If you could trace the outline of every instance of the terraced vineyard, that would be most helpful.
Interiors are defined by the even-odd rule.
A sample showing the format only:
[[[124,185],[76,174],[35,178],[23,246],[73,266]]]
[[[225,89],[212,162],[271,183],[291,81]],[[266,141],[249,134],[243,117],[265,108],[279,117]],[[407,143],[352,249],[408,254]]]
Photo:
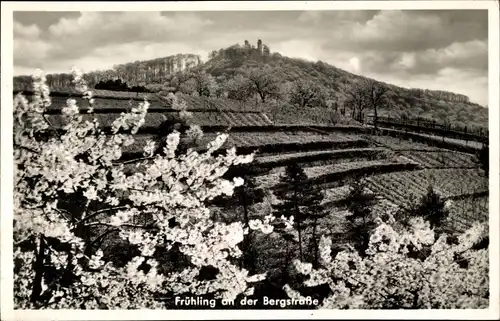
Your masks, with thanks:
[[[332,213],[345,215],[345,199],[349,190],[348,185],[350,179],[362,176],[367,176],[367,189],[377,194],[380,200],[372,211],[383,214],[395,206],[406,207],[410,201],[425,195],[429,184],[433,184],[437,191],[451,200],[451,225],[456,229],[463,229],[475,219],[486,220],[488,216],[488,181],[480,170],[475,155],[432,146],[426,143],[392,136],[366,135],[363,126],[355,126],[346,130],[345,124],[340,124],[337,128],[325,127],[320,130],[304,126],[299,127],[288,125],[275,126],[271,120],[270,108],[223,99],[205,98],[186,96],[184,98],[192,115],[191,122],[204,128],[205,133],[196,148],[203,150],[217,135],[216,131],[229,130],[229,137],[223,148],[236,147],[238,153],[257,152],[252,171],[261,187],[271,191],[280,188],[279,181],[287,164],[300,163],[311,180],[321,185],[325,192],[325,202],[331,205]],[[84,119],[90,120],[95,117],[102,127],[109,127],[115,119],[147,96],[150,106],[142,131],[135,136],[135,142],[123,150],[125,160],[141,157],[146,142],[152,140],[160,143],[166,136],[160,131],[164,124],[178,120],[178,111],[172,110],[170,105],[154,95],[137,94],[124,92],[112,93],[104,91],[95,91],[97,102],[94,115],[83,114]],[[53,107],[46,116],[54,127],[61,127],[66,122],[59,113],[66,100],[72,96],[85,111],[88,103],[71,92],[53,96]]]
[[[474,169],[468,170],[457,169],[439,170],[429,169],[431,170],[424,170],[412,171],[375,175],[367,179],[369,183],[369,188],[373,191],[381,194],[395,204],[402,206],[406,206],[414,197],[419,198],[425,194],[429,185],[433,185],[439,194],[447,198],[467,194],[477,194],[488,191],[488,187],[487,182],[481,174],[479,170]]]
[[[357,169],[363,168],[378,167],[391,164],[414,164],[412,163],[408,163],[403,161],[399,162],[388,159],[382,160],[369,161],[357,162],[352,162],[335,164],[331,165],[319,166],[310,167],[305,169],[306,174],[311,178],[319,178],[326,174],[333,173],[337,173]]]
[[[389,172],[401,170],[414,169],[419,168],[415,163],[399,159],[386,159],[367,161],[349,158],[345,159],[340,159],[338,163],[318,166],[305,166],[304,170],[308,177],[318,184],[329,184],[338,185],[343,183],[350,178],[357,176],[380,172]],[[257,178],[258,183],[267,188],[271,188],[277,184],[281,175],[285,172],[285,167],[276,167],[271,174],[264,175]]]
[[[402,153],[402,154],[420,164],[425,168],[477,168],[478,164],[476,158],[472,155],[464,153],[449,151],[435,151],[431,152],[419,151],[408,151]]]
[[[319,134],[309,131],[294,131],[284,132],[278,131],[280,132],[234,132],[229,135],[228,146],[245,147],[254,147],[281,144],[295,144],[299,145],[311,143],[331,143],[346,146],[359,144],[362,145],[367,145],[369,144],[356,135],[347,135],[341,134],[329,135]],[[206,139],[211,140],[216,135],[207,135]]]
[[[488,196],[488,181],[478,169],[447,169],[445,170],[427,169],[417,171],[392,173],[375,175],[367,179],[368,183],[368,188],[372,191],[382,196],[393,204],[399,207],[404,208],[410,206],[410,201],[419,199],[427,192],[427,188],[431,183],[438,193],[451,202],[449,224],[453,229],[462,231],[471,225],[475,221],[488,221],[488,209],[487,204]]]
[[[478,197],[465,197],[455,200],[451,201],[450,210],[450,223],[451,227],[455,230],[462,231],[466,229],[473,223],[476,221],[488,221],[489,209],[489,198],[486,196],[482,196]]]
[[[96,111],[100,110],[111,111],[115,110],[120,111],[129,107],[131,100],[134,105],[145,99],[150,103],[150,108],[155,109],[162,109],[166,110],[171,109],[171,105],[168,100],[153,93],[146,93],[124,92],[92,89],[95,102]],[[250,102],[242,102],[235,100],[221,98],[203,97],[198,97],[187,95],[179,95],[182,100],[186,103],[187,110],[196,111],[219,111],[253,113],[260,113],[266,111],[265,106],[260,103]],[[80,96],[82,95],[73,89],[64,90],[60,88],[58,92],[51,92],[52,105],[48,109],[56,111],[62,109],[66,104],[68,98],[76,100],[77,105],[84,109],[88,108],[88,101]],[[30,91],[23,92],[28,95]]]
[[[188,110],[201,110],[222,111],[245,112],[262,112],[266,111],[266,106],[261,103],[258,103],[254,101],[247,101],[247,102],[228,99],[207,97],[196,97],[188,95],[181,95],[181,99],[185,101],[188,107]]]
[[[354,135],[337,134],[335,135],[324,135],[309,131],[297,131],[283,132],[279,131],[261,132],[255,132],[231,132],[223,148],[227,148],[236,147],[240,153],[247,153],[258,149],[260,151],[259,155],[283,155],[283,153],[293,153],[298,150],[311,150],[316,151],[323,148],[362,148],[370,145],[370,143]],[[142,153],[142,148],[148,140],[159,140],[164,136],[157,134],[137,134],[135,137],[135,142],[124,151],[126,153]],[[198,144],[199,148],[202,149],[217,136],[217,133],[210,132],[206,132]]]
[[[427,191],[428,186],[432,184],[437,192],[450,201],[450,227],[462,231],[476,220],[486,221],[488,217],[487,199],[488,183],[474,155],[429,146],[424,144],[404,140],[400,143],[398,138],[374,136],[343,136],[330,135],[345,140],[364,137],[367,148],[349,148],[337,147],[327,150],[319,150],[301,151],[299,146],[296,152],[283,153],[271,155],[263,154],[256,159],[255,164],[259,166],[265,166],[272,169],[267,173],[257,177],[257,181],[265,190],[279,188],[279,181],[287,164],[295,162],[301,163],[307,176],[325,189],[325,202],[331,205],[333,211],[344,211],[345,201],[349,190],[348,185],[349,179],[362,175],[366,177],[368,191],[377,194],[379,201],[372,211],[382,214],[392,209],[403,208],[409,205],[411,200],[419,200]],[[393,148],[385,147],[389,143]]]
[[[97,98],[106,98],[118,100],[119,99],[140,99],[142,100],[149,94],[145,93],[132,92],[120,91],[116,91],[97,89],[92,89],[93,96]],[[50,86],[51,97],[54,102],[54,98],[61,97],[61,98],[68,97],[80,97],[83,95],[72,86],[58,87]],[[29,86],[16,82],[14,82],[13,93],[23,92],[26,96],[33,93],[33,87],[31,83]]]
[[[314,161],[330,161],[342,158],[342,159],[349,158],[365,158],[370,159],[385,158],[387,153],[386,149],[380,148],[356,148],[352,149],[332,150],[320,151],[304,152],[290,153],[266,156],[262,156],[257,159],[256,162],[259,166],[269,166],[271,167],[287,165],[291,163],[308,163]]]
[[[421,142],[424,142],[432,146],[438,146],[444,148],[456,150],[471,151],[477,151],[483,147],[483,143],[475,141],[469,141],[458,139],[427,134],[384,128],[379,130],[385,135],[388,135],[399,140],[399,137],[405,137],[410,140]],[[403,147],[398,147],[397,144],[391,144],[390,140],[387,142],[392,145],[391,148],[400,149],[411,149],[411,147],[403,143]],[[388,136],[382,136],[382,138],[378,138],[377,140],[383,139]],[[385,143],[382,140],[381,143]]]
[[[144,95],[136,96],[136,94],[112,98],[113,97],[107,97],[105,98],[97,96],[94,92],[95,106],[95,113],[118,113],[129,109],[133,106],[136,106],[138,102],[144,101]],[[49,108],[49,111],[57,112],[58,111],[65,107],[67,99],[71,98],[75,100],[77,105],[85,111],[89,106],[89,104],[87,100],[77,96],[51,96],[52,104]],[[161,101],[155,100],[148,100],[151,110],[161,109],[165,110],[168,108]],[[120,92],[123,94],[131,94],[126,92]]]
[[[272,124],[264,113],[248,113],[226,112],[206,112],[191,112],[192,116],[190,122],[202,126],[230,126],[234,127],[257,126],[269,126]],[[159,112],[151,111],[146,114],[144,129],[155,129],[159,127],[168,120],[172,120],[178,118],[178,112],[167,111]],[[105,128],[110,127],[113,121],[119,117],[121,113],[97,113],[93,114],[83,114],[84,119],[90,121],[95,118],[96,118],[101,126]],[[46,116],[52,124],[57,127],[61,127],[67,122],[61,114],[50,114]]]
[[[100,127],[105,129],[111,127],[112,123],[121,115],[118,113],[97,113],[95,114],[82,114],[83,119],[90,122],[94,119],[96,119],[100,126]],[[158,113],[153,112],[146,114],[144,128],[158,128],[166,121],[168,117],[168,113]],[[59,114],[50,114],[45,116],[53,126],[57,128],[62,128],[67,122],[63,115]]]
[[[399,151],[446,151],[445,149],[433,147],[423,143],[416,142],[402,138],[398,138],[390,136],[378,136],[374,135],[367,138],[381,146],[383,146],[392,150]]]

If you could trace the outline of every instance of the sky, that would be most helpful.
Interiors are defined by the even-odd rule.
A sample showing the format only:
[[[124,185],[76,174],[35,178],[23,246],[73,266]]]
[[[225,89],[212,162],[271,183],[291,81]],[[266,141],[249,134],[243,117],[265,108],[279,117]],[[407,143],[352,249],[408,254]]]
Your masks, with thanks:
[[[108,69],[117,64],[168,56],[180,53],[196,53],[205,61],[209,52],[238,43],[242,44],[246,40],[255,45],[260,38],[273,51],[283,55],[315,61],[320,60],[348,71],[407,88],[424,88],[449,91],[467,95],[472,101],[485,106],[488,101],[488,10],[386,10],[380,11],[354,10],[330,11],[265,11],[101,12],[14,12],[14,71],[15,75],[30,74],[38,67],[48,73],[69,72],[73,66],[85,71]]]

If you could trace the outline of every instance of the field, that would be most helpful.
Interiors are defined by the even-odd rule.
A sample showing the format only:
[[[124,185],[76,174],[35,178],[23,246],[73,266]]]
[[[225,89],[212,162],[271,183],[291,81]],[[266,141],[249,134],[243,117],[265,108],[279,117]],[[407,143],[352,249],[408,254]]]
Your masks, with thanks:
[[[325,193],[325,202],[331,205],[331,212],[346,214],[343,202],[349,190],[349,181],[360,176],[366,178],[366,190],[376,194],[379,200],[372,211],[382,213],[392,207],[405,208],[413,200],[417,200],[425,194],[430,184],[445,198],[453,200],[451,208],[452,225],[459,231],[471,224],[474,218],[481,220],[487,219],[488,180],[484,176],[475,154],[434,145],[433,141],[446,142],[454,146],[465,146],[470,149],[479,148],[480,144],[420,134],[413,139],[397,131],[383,130],[381,135],[367,134],[363,127],[350,122],[340,122],[334,127],[328,125],[328,116],[320,110],[314,110],[306,116],[300,109],[293,113],[280,113],[273,109],[279,106],[265,106],[255,103],[245,103],[229,100],[183,96],[192,115],[190,122],[202,126],[205,134],[194,148],[201,150],[221,131],[229,131],[229,137],[223,148],[236,147],[238,153],[257,152],[251,171],[259,185],[270,192],[280,189],[280,180],[287,164],[300,163],[309,179],[322,187]],[[177,120],[177,112],[157,97],[149,95],[150,107],[143,130],[135,136],[135,143],[124,149],[124,159],[141,158],[143,145],[150,140],[161,142],[166,136],[160,129],[166,123]],[[131,100],[141,100],[144,96],[134,96],[129,93],[121,93],[116,97],[104,91],[97,93],[98,103],[94,116],[84,115],[88,119],[95,116],[102,127],[109,127],[114,119],[131,107]],[[64,124],[63,118],[58,113],[61,107],[54,107],[46,117],[57,128]],[[53,97],[54,106],[62,106],[70,94]],[[81,106],[86,107],[87,102],[76,97]],[[420,140],[424,136],[431,140]]]
[[[398,138],[390,136],[377,136],[373,135],[366,138],[378,145],[383,146],[392,150],[399,151],[403,151],[407,150],[412,151],[440,151],[445,149],[433,147],[426,144],[404,139],[403,137]]]
[[[449,149],[468,151],[473,151],[478,150],[482,148],[483,144],[482,142],[474,141],[470,141],[459,139],[442,136],[436,136],[428,134],[412,132],[411,131],[382,128],[381,131],[386,134],[389,134],[393,136],[405,137],[411,140],[421,142],[426,142],[432,146],[443,147]]]
[[[256,164],[276,164],[275,168],[266,175],[259,176],[257,180],[265,189],[272,189],[276,187],[284,170],[283,164],[285,160],[293,159],[302,164],[308,177],[324,187],[326,202],[332,205],[332,211],[344,212],[342,200],[347,196],[349,179],[361,174],[366,176],[366,190],[378,195],[379,201],[372,211],[382,214],[391,208],[406,208],[413,201],[420,199],[427,191],[428,186],[432,185],[441,196],[451,201],[450,212],[450,227],[458,231],[462,231],[476,220],[486,221],[488,217],[488,182],[474,155],[428,146],[424,144],[404,140],[399,144],[399,139],[383,137],[384,144],[391,143],[392,148],[382,147],[380,136],[364,136],[369,147],[361,149],[343,149],[312,152],[299,152],[291,154],[272,156],[264,156],[256,159]],[[316,157],[328,155],[321,160],[325,165],[316,166]]]
[[[150,104],[150,108],[154,109],[169,110],[172,108],[168,100],[153,93],[143,93],[121,92],[105,90],[99,90],[93,89],[93,96],[96,101],[96,109],[107,112],[120,111],[129,108],[130,103],[136,104],[146,99]],[[208,97],[197,97],[186,95],[180,95],[181,99],[186,103],[187,110],[194,111],[219,111],[253,113],[260,113],[267,110],[264,105],[254,102],[242,102],[233,100]],[[54,93],[51,95],[52,105],[48,108],[51,110],[59,110],[63,108],[69,98],[76,100],[77,105],[85,109],[89,106],[88,101],[80,96],[76,91],[69,91],[65,92]]]
[[[477,197],[471,196],[467,196],[454,200],[453,200],[451,204],[451,211],[450,224],[453,229],[458,231],[462,231],[469,227],[473,222],[478,221],[488,221],[489,205],[489,198],[486,196],[481,196]]]
[[[426,168],[470,168],[470,169],[478,167],[477,161],[473,155],[462,153],[450,151],[438,151],[434,152],[416,151],[409,151],[401,153],[411,159],[417,162]]]
[[[273,190],[279,187],[281,177],[287,164],[294,162],[301,164],[309,178],[324,188],[325,202],[331,204],[332,212],[345,213],[342,201],[347,197],[349,179],[359,176],[366,176],[366,187],[368,191],[377,194],[379,201],[372,211],[382,214],[391,208],[406,208],[413,201],[420,199],[426,193],[430,184],[443,197],[450,200],[450,226],[458,231],[462,231],[476,220],[485,221],[488,217],[487,199],[488,191],[488,182],[474,155],[430,146],[420,143],[389,137],[359,135],[365,140],[366,148],[337,148],[303,151],[299,147],[297,151],[272,155],[263,154],[256,159],[255,165],[265,167],[269,170],[258,176],[257,181],[263,188]],[[354,138],[351,136],[346,136],[346,142]]]
[[[477,194],[488,191],[488,187],[487,182],[477,169],[466,170],[446,169],[440,170],[429,169],[431,170],[423,170],[399,173],[392,173],[377,175],[368,178],[369,187],[372,191],[376,191],[383,194],[385,198],[400,206],[406,206],[412,199],[422,197],[430,184],[445,198],[450,198],[470,194]]]
[[[451,208],[452,226],[461,231],[475,219],[487,220],[487,206],[479,205],[487,202],[487,181],[482,174],[476,157],[472,154],[438,147],[401,137],[368,135],[355,129],[348,133],[340,131],[344,125],[338,125],[338,130],[328,127],[317,130],[306,127],[289,126],[275,127],[265,113],[255,112],[244,112],[244,106],[233,103],[215,105],[199,99],[188,99],[193,121],[205,128],[204,136],[196,147],[201,150],[216,136],[215,128],[231,130],[224,148],[236,147],[239,153],[257,152],[252,171],[257,175],[257,183],[265,189],[274,190],[280,186],[279,182],[286,166],[293,163],[301,163],[308,177],[325,190],[325,202],[331,205],[332,211],[345,214],[343,202],[347,194],[350,179],[366,176],[366,188],[380,198],[372,211],[383,214],[390,207],[406,207],[410,202],[423,196],[431,183],[443,197],[453,199]],[[160,142],[166,135],[154,130],[170,119],[175,119],[175,113],[153,99],[151,109],[146,118],[145,130],[135,136],[135,143],[124,149],[124,158],[136,158],[141,156],[143,147],[148,140]],[[124,107],[125,100],[100,99],[100,111],[94,115],[102,126],[109,126],[118,115],[118,110]],[[53,125],[57,127],[63,124],[62,116],[56,114],[46,115]]]
[[[190,123],[202,126],[224,126],[228,127],[249,126],[268,126],[272,124],[263,113],[248,113],[226,112],[220,112],[205,111],[201,112],[191,112],[192,116]],[[146,117],[146,121],[143,128],[152,131],[171,119],[174,119],[179,116],[177,112],[167,111],[160,112],[156,111],[149,111]],[[100,125],[105,128],[109,128],[114,120],[120,116],[120,113],[97,113],[92,115],[86,114],[83,115],[84,119],[89,120],[96,118]],[[65,121],[61,114],[50,114],[46,116],[52,124],[57,127],[62,127]]]

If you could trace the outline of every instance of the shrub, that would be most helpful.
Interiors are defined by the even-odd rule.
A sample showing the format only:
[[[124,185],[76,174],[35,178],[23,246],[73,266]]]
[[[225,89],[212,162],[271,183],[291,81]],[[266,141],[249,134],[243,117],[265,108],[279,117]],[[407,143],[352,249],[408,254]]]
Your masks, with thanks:
[[[430,223],[431,228],[436,229],[436,231],[440,231],[444,229],[444,226],[449,215],[449,211],[446,200],[430,185],[428,189],[426,194],[422,196],[418,203],[414,205],[412,209],[410,210],[412,215],[419,216]]]
[[[365,191],[366,182],[363,179],[359,178],[352,181],[349,185],[349,192],[346,199],[347,208],[350,213],[346,218],[347,220],[347,230],[346,234],[353,244],[355,248],[363,254],[367,247],[368,247],[369,239],[372,229],[376,226],[375,221],[375,216],[372,212],[372,208],[377,202],[376,196]]]

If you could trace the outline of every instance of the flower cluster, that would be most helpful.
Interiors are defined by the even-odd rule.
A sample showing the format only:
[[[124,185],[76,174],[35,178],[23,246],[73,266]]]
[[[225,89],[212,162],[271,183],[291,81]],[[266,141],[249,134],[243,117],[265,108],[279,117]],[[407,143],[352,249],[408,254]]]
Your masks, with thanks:
[[[75,89],[79,92],[83,94],[83,98],[87,100],[89,104],[88,113],[92,113],[93,111],[93,106],[94,102],[93,95],[92,91],[89,90],[86,82],[83,78],[83,74],[81,71],[74,67],[72,70],[73,81],[71,82],[75,85]]]
[[[144,102],[140,103],[137,108],[132,108],[131,113],[122,113],[120,117],[113,122],[112,126],[112,130],[114,134],[118,133],[122,129],[126,131],[130,130],[130,134],[136,134],[140,127],[144,124],[144,120],[147,113],[149,106],[149,104],[146,99]]]
[[[189,140],[195,143],[199,142],[203,137],[203,132],[200,126],[198,125],[192,124],[194,125],[190,125],[189,129],[186,131],[186,135]]]
[[[255,219],[249,221],[249,228],[253,230],[259,230],[263,233],[265,234],[269,234],[273,232],[274,228],[271,224],[276,218],[272,215],[269,215],[265,216],[263,221]]]
[[[323,300],[321,308],[463,308],[484,308],[488,306],[488,249],[474,250],[473,245],[478,243],[485,235],[486,229],[484,225],[478,223],[459,238],[458,245],[448,240],[444,234],[436,240],[429,224],[421,219],[412,219],[410,229],[398,232],[389,225],[382,222],[371,236],[368,250],[362,256],[354,251],[343,251],[337,254],[335,258],[331,257],[331,239],[322,237],[320,246],[321,263],[323,268],[313,269],[311,264],[294,261],[297,272],[310,277],[303,283],[309,287],[325,284],[329,285],[331,294]],[[292,299],[301,294],[286,285],[285,290]]]
[[[187,123],[191,120],[193,116],[191,112],[187,111],[187,105],[184,101],[180,99],[174,94],[170,92],[167,96],[167,100],[171,105],[172,109],[180,111],[179,112],[179,116],[181,120],[182,121]]]
[[[133,136],[144,122],[148,107],[147,100],[129,113],[123,113],[113,124],[113,136],[102,133],[97,122],[84,121],[74,100],[69,100],[65,109],[66,121],[62,129],[55,129],[44,117],[44,111],[50,103],[48,88],[44,83],[43,73],[35,76],[35,94],[31,102],[21,95],[17,96],[14,103],[14,158],[15,162],[14,185],[15,303],[18,308],[157,308],[166,306],[163,297],[186,293],[198,295],[211,294],[215,297],[233,299],[240,295],[250,295],[254,289],[248,285],[263,279],[265,275],[248,275],[248,271],[233,264],[233,259],[242,255],[238,245],[243,241],[245,231],[241,222],[229,224],[214,221],[206,202],[223,194],[232,195],[234,188],[243,184],[242,178],[227,180],[222,177],[231,166],[251,162],[254,154],[239,156],[234,149],[214,155],[225,143],[228,136],[224,133],[208,144],[206,153],[189,150],[179,156],[180,133],[175,131],[168,135],[164,156],[154,154],[154,145],[150,142],[143,148],[147,159],[137,159],[134,173],[127,171],[121,160],[122,148],[134,142]],[[139,251],[121,265],[109,259],[105,241],[112,231],[113,241],[137,247]],[[173,269],[159,259],[172,251],[188,259],[180,269]],[[75,84],[88,98],[92,99],[81,73],[74,70]],[[218,271],[214,278],[207,280],[200,277],[200,271],[207,266]],[[264,232],[272,231],[270,218],[252,223]]]

